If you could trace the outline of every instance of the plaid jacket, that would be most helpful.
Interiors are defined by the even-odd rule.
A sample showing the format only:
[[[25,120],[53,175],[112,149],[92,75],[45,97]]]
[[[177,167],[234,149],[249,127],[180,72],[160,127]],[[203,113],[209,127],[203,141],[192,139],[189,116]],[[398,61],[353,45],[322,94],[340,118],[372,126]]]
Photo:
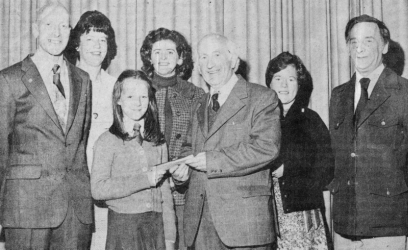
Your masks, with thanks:
[[[155,95],[159,113],[159,119],[161,131],[164,133],[165,127],[165,105],[166,91],[169,91],[168,95],[173,117],[172,132],[168,148],[169,152],[169,161],[177,159],[179,157],[182,143],[186,140],[187,129],[190,122],[191,113],[191,109],[205,94],[204,90],[187,81],[180,79],[182,78],[177,77],[177,84],[171,87],[158,89]],[[184,205],[184,194],[173,191],[174,205]]]

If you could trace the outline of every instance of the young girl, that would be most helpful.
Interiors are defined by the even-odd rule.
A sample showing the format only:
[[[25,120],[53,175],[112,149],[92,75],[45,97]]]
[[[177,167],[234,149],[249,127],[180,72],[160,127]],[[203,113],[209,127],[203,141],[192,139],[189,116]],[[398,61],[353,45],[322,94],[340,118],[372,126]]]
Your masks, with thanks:
[[[91,177],[91,187],[93,198],[99,200],[105,200],[109,208],[108,219],[108,232],[106,244],[106,249],[143,249],[147,250],[156,249],[172,249],[176,238],[175,217],[170,187],[167,179],[161,179],[166,172],[156,170],[155,165],[167,162],[167,148],[159,126],[156,104],[150,81],[142,71],[126,70],[119,77],[114,87],[112,101],[114,122],[109,131],[102,134],[96,142]]]
[[[165,28],[161,28],[150,31],[146,37],[140,50],[141,58],[143,62],[142,68],[152,80],[152,84],[156,91],[155,95],[157,102],[161,132],[164,134],[169,151],[169,159],[173,160],[180,157],[181,147],[187,136],[187,130],[191,115],[190,113],[191,107],[201,99],[205,94],[204,90],[187,81],[191,76],[193,68],[192,51],[184,36],[175,30],[169,30]],[[174,190],[173,195],[178,223],[178,243],[176,243],[176,248],[183,250],[187,248],[184,246],[183,225],[184,194],[186,190]]]

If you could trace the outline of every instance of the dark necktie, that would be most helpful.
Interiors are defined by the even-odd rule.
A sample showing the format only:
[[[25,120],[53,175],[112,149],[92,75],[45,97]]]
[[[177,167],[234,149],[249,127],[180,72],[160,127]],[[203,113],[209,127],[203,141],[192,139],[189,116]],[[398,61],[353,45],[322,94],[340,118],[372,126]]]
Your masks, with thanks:
[[[218,101],[218,95],[220,94],[216,93],[214,94],[213,94],[211,98],[212,100],[212,108],[216,113],[219,110],[220,106],[220,105]]]
[[[60,66],[57,64],[55,64],[52,70],[54,74],[53,77],[53,82],[56,86],[64,98],[66,98],[65,95],[64,89],[60,80],[60,73],[58,73],[58,70]]]
[[[367,91],[370,81],[370,79],[368,78],[361,78],[360,81],[361,89],[361,93],[359,101],[356,108],[355,115],[355,124],[357,124],[360,118],[361,113],[364,108],[365,107],[368,100],[368,91]]]
[[[143,140],[141,135],[140,130],[141,125],[139,123],[135,123],[134,128],[133,127],[134,134],[133,138],[135,138],[137,142],[141,145],[142,145]]]

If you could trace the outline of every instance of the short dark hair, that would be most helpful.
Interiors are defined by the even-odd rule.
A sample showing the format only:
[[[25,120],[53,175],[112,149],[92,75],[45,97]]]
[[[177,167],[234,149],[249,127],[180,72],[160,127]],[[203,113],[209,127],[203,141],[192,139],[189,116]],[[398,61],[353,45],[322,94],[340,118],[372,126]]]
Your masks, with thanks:
[[[349,36],[350,32],[354,26],[358,23],[368,22],[375,23],[376,23],[379,28],[381,36],[385,44],[389,43],[391,39],[389,30],[383,22],[375,18],[365,14],[350,19],[346,26],[345,34],[345,38],[348,43],[349,39]]]
[[[297,78],[299,87],[298,92],[295,98],[300,102],[302,106],[306,107],[309,103],[309,99],[313,89],[313,82],[312,78],[310,74],[299,57],[288,52],[283,52],[271,60],[268,64],[265,75],[266,84],[270,89],[271,82],[275,73],[285,69],[287,66],[291,65],[296,69],[298,80]]]
[[[164,136],[160,130],[158,115],[158,111],[155,96],[154,91],[150,80],[143,71],[129,70],[124,70],[119,76],[114,86],[112,97],[113,123],[109,130],[113,134],[120,138],[125,140],[129,138],[129,135],[124,131],[123,124],[123,114],[122,109],[118,102],[122,94],[124,84],[125,80],[131,78],[135,79],[139,79],[145,82],[147,86],[148,90],[148,94],[149,102],[147,110],[145,116],[144,136],[144,140],[152,142],[156,145],[160,145],[164,143]]]
[[[74,29],[71,32],[69,41],[66,49],[64,53],[67,58],[71,63],[75,65],[80,56],[77,50],[80,44],[80,37],[84,34],[86,34],[92,31],[104,33],[107,37],[107,53],[101,67],[105,70],[109,67],[111,60],[113,60],[117,53],[117,45],[115,41],[115,33],[111,25],[110,21],[105,15],[95,9],[94,11],[86,11],[80,18]]]
[[[192,50],[185,37],[178,32],[174,30],[170,30],[165,28],[161,28],[154,30],[150,31],[146,37],[140,50],[141,58],[143,63],[142,70],[151,78],[153,77],[154,67],[151,61],[151,56],[153,44],[158,41],[165,40],[170,40],[175,43],[177,52],[179,57],[183,60],[182,65],[176,65],[176,75],[180,76],[182,79],[187,80],[191,77],[192,71],[194,67],[192,56]]]

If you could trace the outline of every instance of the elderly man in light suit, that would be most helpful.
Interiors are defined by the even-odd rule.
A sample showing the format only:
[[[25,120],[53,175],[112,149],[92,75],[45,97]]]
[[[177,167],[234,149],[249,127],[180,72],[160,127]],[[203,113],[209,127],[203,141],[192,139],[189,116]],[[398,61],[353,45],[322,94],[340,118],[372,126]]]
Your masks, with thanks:
[[[192,122],[182,155],[186,156],[192,154],[184,164],[170,170],[175,180],[179,185],[190,183],[186,198],[184,224],[185,244],[197,250],[212,249],[272,249],[272,244],[275,240],[274,219],[270,210],[272,198],[270,170],[265,166],[279,155],[280,131],[278,100],[275,92],[260,85],[250,83],[234,73],[239,61],[232,42],[222,35],[211,34],[204,37],[198,44],[198,56],[199,70],[205,80],[210,86],[210,90],[194,108],[192,114]]]
[[[92,209],[89,174],[85,156],[85,146],[90,125],[91,93],[91,85],[88,74],[72,65],[60,55],[67,45],[70,32],[69,15],[66,9],[58,2],[51,2],[39,10],[36,21],[33,25],[33,33],[38,42],[38,47],[34,55],[30,55],[20,62],[0,72],[0,179],[1,187],[0,191],[1,209],[0,213],[1,225],[5,228],[6,240],[6,249],[88,249],[91,235]]]

